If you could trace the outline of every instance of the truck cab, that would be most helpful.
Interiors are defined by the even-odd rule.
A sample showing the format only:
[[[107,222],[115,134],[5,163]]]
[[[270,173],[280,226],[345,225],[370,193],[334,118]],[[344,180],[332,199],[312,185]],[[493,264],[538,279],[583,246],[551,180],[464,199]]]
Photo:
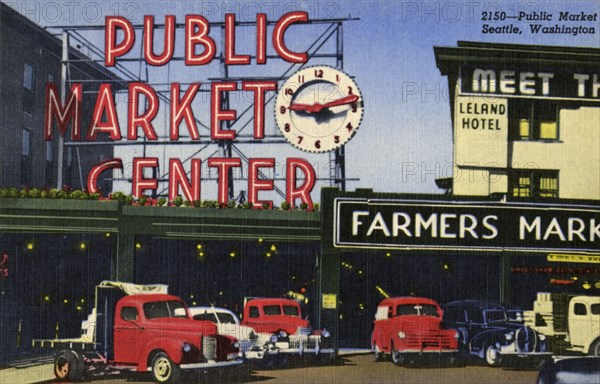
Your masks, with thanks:
[[[453,360],[458,348],[456,331],[443,329],[441,327],[443,311],[438,303],[432,299],[421,297],[393,297],[384,299],[378,306],[375,316],[374,327],[371,338],[371,344],[377,360],[381,359],[384,354],[389,354],[393,362],[397,365],[403,364],[408,356],[412,358],[430,354],[447,354],[449,360]]]
[[[279,354],[301,355],[310,353],[317,356],[319,363],[331,363],[335,357],[331,334],[326,329],[320,330],[313,329],[307,319],[303,318],[300,304],[296,300],[284,298],[253,298],[246,301],[241,324],[252,328],[260,338],[268,340],[274,350]]]
[[[237,351],[232,351],[228,354],[223,346],[217,345],[217,327],[210,321],[193,321],[188,315],[185,303],[178,297],[165,294],[142,295],[126,296],[117,302],[114,319],[114,360],[120,363],[137,365],[137,371],[145,371],[150,361],[149,357],[156,351],[160,350],[165,351],[174,364],[180,365],[189,362],[210,362],[234,360],[238,357]]]
[[[301,310],[300,305],[296,300],[281,298],[262,298],[258,299],[252,299],[248,301],[244,307],[244,312],[242,324],[253,328],[256,332],[265,333],[274,333],[278,331],[283,331],[289,334],[295,334],[303,329],[309,328],[309,322],[301,317]]]
[[[569,303],[568,332],[569,330],[568,339],[574,349],[577,349],[584,353],[596,356],[600,356],[600,297],[584,296],[574,296]]]
[[[551,338],[555,352],[565,350],[600,357],[600,296],[591,296],[562,294],[555,294],[539,292],[534,303],[533,310],[524,312],[526,324]]]

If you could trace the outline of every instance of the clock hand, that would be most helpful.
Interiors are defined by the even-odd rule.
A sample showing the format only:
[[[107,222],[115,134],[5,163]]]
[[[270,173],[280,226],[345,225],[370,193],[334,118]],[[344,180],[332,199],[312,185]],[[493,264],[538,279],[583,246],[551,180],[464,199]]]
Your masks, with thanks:
[[[359,99],[359,96],[355,95],[349,95],[342,98],[326,103],[322,105],[322,108],[326,108],[343,105],[347,104],[351,104],[355,102]]]
[[[290,104],[288,108],[289,109],[295,111],[307,110],[313,107],[311,106],[313,105],[305,104]]]
[[[295,111],[299,111],[303,110],[309,113],[318,113],[327,108],[349,104],[356,102],[360,98],[356,95],[349,95],[344,97],[324,104],[316,103],[311,105],[307,104],[290,104],[288,109]]]

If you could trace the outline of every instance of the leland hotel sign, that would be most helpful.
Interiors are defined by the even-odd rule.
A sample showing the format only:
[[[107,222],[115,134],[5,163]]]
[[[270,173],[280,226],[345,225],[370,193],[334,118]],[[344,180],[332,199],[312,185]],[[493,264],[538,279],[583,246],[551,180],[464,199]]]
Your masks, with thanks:
[[[494,250],[551,252],[556,251],[599,253],[600,245],[600,210],[596,207],[555,205],[547,204],[543,206],[499,203],[446,202],[428,201],[379,200],[339,198],[334,202],[334,247],[346,248],[425,249],[464,250]]]
[[[167,130],[169,142],[179,141],[184,125],[191,140],[208,140],[220,143],[235,140],[238,133],[227,125],[238,118],[238,111],[230,108],[224,101],[230,92],[242,91],[253,95],[253,139],[259,141],[265,139],[265,120],[273,114],[265,112],[265,104],[274,92],[278,92],[275,114],[278,127],[290,144],[309,152],[328,152],[339,148],[354,136],[362,119],[363,101],[357,86],[351,78],[338,69],[325,66],[304,67],[291,76],[279,90],[276,80],[251,78],[240,81],[214,81],[210,83],[210,136],[201,137],[196,120],[199,116],[191,105],[201,86],[201,82],[193,81],[184,89],[181,83],[170,83]],[[145,16],[143,26],[137,27],[124,17],[108,16],[105,21],[104,66],[113,68],[119,60],[125,60],[135,46],[136,32],[141,33],[143,60],[150,66],[158,67],[166,65],[175,58],[176,40],[182,42],[184,65],[201,68],[220,58],[217,51],[222,48],[224,64],[228,66],[266,66],[275,59],[302,66],[310,60],[308,52],[295,52],[284,43],[292,32],[290,27],[309,23],[308,12],[297,11],[285,14],[275,21],[268,21],[265,13],[257,14],[255,23],[255,44],[251,47],[236,46],[236,33],[239,26],[235,14],[226,14],[223,24],[224,36],[222,40],[212,38],[211,23],[201,15],[186,15],[183,25],[178,25],[175,16],[167,15],[162,25],[155,24],[154,16]],[[46,88],[45,139],[51,141],[55,125],[63,138],[71,125],[71,141],[96,141],[100,136],[115,141],[159,140],[155,119],[161,106],[157,90],[147,83],[135,82],[128,83],[127,127],[120,126],[111,83],[100,84],[93,113],[84,138],[82,133],[81,110],[84,84],[76,82],[61,96],[57,86],[50,82]],[[316,171],[306,158],[286,158],[286,199],[293,207],[298,199],[312,209],[313,204],[310,194],[316,182]],[[180,159],[172,157],[169,161],[169,201],[181,193],[189,201],[200,200],[201,158],[192,158],[190,168],[185,169]],[[258,178],[263,169],[274,169],[276,161],[272,156],[248,159],[248,199],[256,208],[273,202],[259,200],[259,192],[274,190],[273,180]],[[159,159],[155,157],[133,158],[132,195],[139,197],[147,191],[156,191],[159,180],[144,176],[144,171],[159,168]],[[218,172],[218,200],[222,205],[228,202],[228,174],[232,169],[242,167],[242,159],[233,157],[210,157],[207,164]],[[104,161],[91,169],[87,181],[87,190],[91,193],[98,192],[97,180],[103,172],[124,168],[122,159],[117,158]],[[155,29],[164,29],[162,44],[155,44]],[[267,55],[268,40],[276,55]],[[219,41],[225,46],[216,47]]]

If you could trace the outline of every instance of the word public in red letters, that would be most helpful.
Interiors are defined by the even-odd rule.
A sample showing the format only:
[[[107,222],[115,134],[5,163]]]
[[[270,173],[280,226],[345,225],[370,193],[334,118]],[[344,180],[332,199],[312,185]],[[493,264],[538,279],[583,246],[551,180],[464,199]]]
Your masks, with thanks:
[[[110,83],[101,83],[98,88],[95,105],[84,136],[81,111],[84,92],[82,83],[73,83],[62,101],[57,85],[49,82],[46,87],[44,137],[51,141],[54,128],[64,138],[69,128],[71,141],[96,141],[100,134],[114,141],[136,141],[141,137],[151,142],[160,139],[153,122],[161,106],[157,91],[148,83],[132,82],[128,85],[128,101],[126,123],[123,128],[119,123],[113,90]],[[154,16],[145,16],[143,27],[136,28],[125,17],[109,16],[105,18],[105,67],[115,66],[118,60],[130,52],[136,42],[136,31],[141,32],[143,59],[148,65],[165,66],[174,57],[176,42],[180,42],[181,36],[176,36],[176,31],[182,31],[185,66],[200,66],[208,64],[215,58],[217,50],[216,41],[211,36],[210,23],[202,15],[186,15],[183,27],[178,29],[175,16],[167,15],[162,25],[155,24]],[[253,95],[253,138],[259,140],[264,139],[265,123],[265,101],[269,92],[277,91],[277,81],[252,79],[241,83],[224,81],[210,82],[210,136],[203,138],[218,141],[236,139],[236,130],[224,129],[224,122],[237,120],[237,110],[223,108],[222,101],[228,92],[245,91]],[[250,53],[243,53],[236,46],[236,14],[225,14],[223,58],[226,65],[251,65],[253,56],[256,65],[267,64],[267,15],[261,13],[256,16],[255,46]],[[184,121],[191,140],[201,140],[192,103],[202,84],[193,81],[185,89],[177,82],[170,84],[168,131],[170,141],[174,142],[180,139],[180,127]],[[313,204],[310,195],[316,181],[315,170],[307,160],[289,157],[286,161],[286,199],[293,207],[298,198],[312,208]],[[191,159],[188,170],[178,158],[170,158],[168,198],[172,200],[180,193],[190,201],[200,200],[201,159]],[[308,14],[304,12],[289,12],[275,22],[271,32],[272,47],[280,58],[291,63],[305,63],[308,59],[307,53],[291,51],[285,44],[285,37],[291,24],[308,22]],[[248,160],[248,199],[256,208],[266,204],[272,207],[272,201],[260,201],[258,192],[274,190],[273,180],[258,178],[262,168],[275,168],[275,158],[260,158]],[[144,170],[159,167],[158,158],[133,158],[132,185],[132,196],[141,197],[145,191],[158,189],[158,179],[144,178]],[[207,166],[216,168],[219,176],[218,201],[223,204],[228,202],[228,172],[243,165],[241,158],[209,158]],[[96,184],[101,172],[123,168],[122,159],[109,159],[93,167],[88,176],[87,189],[90,194],[99,191]],[[161,53],[154,46],[154,30],[159,27],[164,30]]]

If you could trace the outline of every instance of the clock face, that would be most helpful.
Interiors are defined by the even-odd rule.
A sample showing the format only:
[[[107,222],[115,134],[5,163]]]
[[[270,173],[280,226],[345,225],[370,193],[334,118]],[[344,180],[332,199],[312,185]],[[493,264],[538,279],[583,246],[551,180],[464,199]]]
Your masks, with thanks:
[[[315,66],[302,69],[290,77],[280,88],[275,105],[275,114],[278,127],[282,133],[291,144],[300,149],[310,152],[326,152],[331,151],[347,143],[357,131],[363,115],[363,99],[356,83],[345,73],[335,68],[328,66]]]

